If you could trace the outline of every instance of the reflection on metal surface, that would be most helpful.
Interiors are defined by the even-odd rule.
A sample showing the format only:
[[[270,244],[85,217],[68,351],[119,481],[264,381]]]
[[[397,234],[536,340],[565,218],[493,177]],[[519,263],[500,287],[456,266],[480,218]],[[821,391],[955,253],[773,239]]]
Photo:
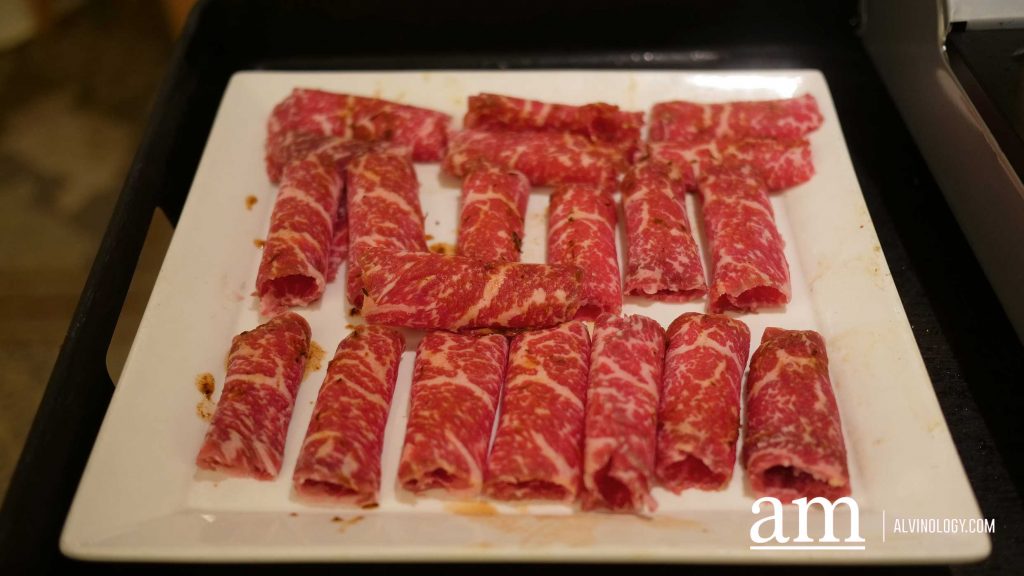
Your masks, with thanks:
[[[866,0],[862,3],[864,43],[976,255],[1020,338],[1024,341],[1024,251],[1006,249],[1024,243],[1024,187],[973,104],[951,70],[946,55],[942,49],[948,28],[942,0],[906,3]]]
[[[971,29],[990,29],[994,28],[1017,27],[1024,25],[1024,4],[1017,0],[947,0],[948,22],[967,22]]]

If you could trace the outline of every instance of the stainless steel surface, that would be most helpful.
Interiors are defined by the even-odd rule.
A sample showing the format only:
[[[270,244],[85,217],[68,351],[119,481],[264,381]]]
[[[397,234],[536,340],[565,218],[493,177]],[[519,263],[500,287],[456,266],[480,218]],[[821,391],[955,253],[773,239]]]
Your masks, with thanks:
[[[947,0],[948,22],[966,22],[969,28],[976,29],[997,29],[1013,26],[1018,27],[1024,24],[1024,4],[1019,0]]]
[[[919,0],[912,2],[895,2],[884,0],[865,0],[862,4],[862,34],[865,45],[975,253],[1020,338],[1024,342],[1024,186],[951,70],[943,46],[949,23],[942,0]]]

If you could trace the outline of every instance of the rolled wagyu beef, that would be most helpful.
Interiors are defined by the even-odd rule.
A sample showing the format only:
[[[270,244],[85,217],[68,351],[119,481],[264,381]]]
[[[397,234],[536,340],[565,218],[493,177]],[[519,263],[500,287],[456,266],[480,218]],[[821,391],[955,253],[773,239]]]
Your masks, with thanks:
[[[399,252],[377,249],[367,252],[361,263],[366,297],[362,311],[366,322],[427,330],[438,329],[457,331],[491,330],[514,331],[550,327],[572,319],[580,305],[582,272],[578,267],[517,263],[502,263],[431,253]]]
[[[295,149],[304,147],[308,141],[326,137],[337,137],[343,140],[373,143],[390,143],[408,148],[415,162],[440,161],[445,149],[450,116],[436,111],[379,99],[298,87],[287,97],[275,106],[268,121],[265,159],[268,175],[272,182],[277,182],[284,167],[291,160],[295,159]]]
[[[281,468],[286,438],[295,400],[304,372],[310,344],[311,331],[307,322],[297,314],[287,311],[254,329],[235,336],[228,354],[225,383],[213,417],[196,460],[198,468],[224,473],[231,476],[270,480],[276,478]]]
[[[384,434],[405,341],[399,332],[391,328],[370,325],[355,328],[338,346],[318,395],[293,476],[294,489],[301,498],[333,504],[343,504],[368,507],[377,504],[381,481],[381,458]]]
[[[598,317],[594,327],[586,408],[582,505],[584,510],[605,509],[612,511],[650,514],[658,505],[650,493],[654,485],[654,470],[656,454],[657,416],[663,368],[664,348],[664,330],[652,319],[638,315],[619,317],[609,313]]]
[[[413,165],[406,157],[390,153],[372,152],[358,157],[349,164],[347,171],[347,186],[349,250],[346,286],[346,296],[349,303],[356,308],[361,307],[364,295],[360,258],[366,251],[377,248],[397,250],[427,252],[424,228],[424,218],[419,200],[419,185]]]
[[[485,481],[485,494],[499,500],[552,500],[571,502],[576,500],[581,484],[584,417],[591,340],[586,327],[581,321],[572,321],[552,328],[521,333],[512,340],[497,432],[489,456]]]
[[[686,144],[703,143],[718,139],[762,138],[766,139],[787,140],[797,139],[818,129],[824,121],[815,98],[808,93],[796,98],[755,101],[742,101],[706,104],[683,101],[661,102],[652,107],[649,139],[653,142],[672,141]]]
[[[458,497],[477,496],[482,490],[486,457],[506,366],[508,347],[506,337],[497,334],[477,335],[431,332],[424,337],[418,348],[412,384],[408,422],[398,470],[398,481],[404,489],[416,493],[436,490]]]
[[[577,184],[558,186],[552,194],[549,209],[548,244],[548,262],[553,265],[574,266],[583,270],[581,304],[576,317],[582,319],[593,319],[605,312],[619,314],[622,306],[622,291],[615,239],[617,219],[615,203],[610,193],[596,186]]]
[[[770,327],[765,329],[761,342],[751,360],[746,393],[746,418],[742,459],[753,490],[758,496],[771,496],[787,502],[804,497],[823,497],[833,500],[851,493],[846,450],[838,408],[829,375],[828,360],[824,339],[815,331],[788,330]]]
[[[665,166],[650,162],[640,162],[629,171],[622,185],[622,202],[626,219],[627,255],[625,294],[672,302],[683,302],[702,297],[708,290],[697,244],[691,230],[685,206],[685,193],[683,182],[675,178]]]
[[[536,131],[567,132],[588,137],[591,141],[612,144],[631,154],[638,146],[644,121],[644,112],[629,112],[620,110],[617,106],[600,102],[581,105],[572,105],[545,102],[487,93],[482,93],[469,98],[467,111],[462,124],[467,128],[474,128],[492,131]]]
[[[647,148],[649,161],[667,163],[679,168],[688,189],[695,190],[702,173],[719,164],[733,165],[748,164],[764,182],[769,192],[775,192],[796,186],[810,180],[815,173],[809,140],[803,138],[794,140],[745,139],[735,140],[715,140],[702,144],[682,144],[674,142],[662,142],[650,143]]]
[[[726,488],[732,478],[736,460],[736,447],[740,432],[740,411],[742,379],[749,353],[750,337],[749,330],[743,322],[723,315],[708,315],[697,313],[683,313],[668,328],[662,393],[659,407],[656,474],[660,485],[678,494],[686,489],[719,490]]]
[[[775,222],[774,213],[763,181],[750,166],[718,166],[703,175],[699,187],[702,203],[701,213],[710,246],[711,271],[712,275],[709,299],[710,312],[717,313],[730,310],[743,311],[755,311],[762,308],[783,306],[789,302],[791,293],[789,267],[784,252],[784,242]]]
[[[490,165],[523,173],[533,186],[554,186],[562,184],[579,183],[601,186],[610,190],[618,177],[629,164],[625,153],[611,145],[594,142],[585,136],[564,132],[534,132],[512,131],[493,132],[484,130],[466,129],[455,133],[451,139],[442,167],[445,172],[457,177],[464,177],[483,166]]]
[[[457,241],[457,251],[459,255],[487,261],[504,262],[519,262],[524,231],[524,222],[530,190],[529,182],[523,173],[487,166],[471,172],[463,181],[461,213]]]
[[[311,158],[291,163],[285,168],[280,190],[274,204],[268,235],[265,242],[256,281],[256,294],[259,299],[259,309],[262,316],[269,317],[296,306],[304,306],[321,299],[338,250],[344,249],[335,236],[337,230],[345,228],[344,213],[338,209],[342,198],[343,178],[333,167]]]

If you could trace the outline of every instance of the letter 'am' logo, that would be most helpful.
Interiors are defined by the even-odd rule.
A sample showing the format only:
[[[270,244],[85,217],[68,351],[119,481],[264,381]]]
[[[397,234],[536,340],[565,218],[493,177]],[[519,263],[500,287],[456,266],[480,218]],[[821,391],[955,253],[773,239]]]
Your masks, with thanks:
[[[751,507],[752,513],[756,515],[762,514],[762,506],[768,504],[770,513],[754,522],[750,528],[751,550],[865,550],[864,539],[860,536],[859,507],[852,497],[842,497],[832,502],[822,497],[816,497],[810,500],[805,497],[792,501],[797,507],[798,518],[797,535],[792,539],[786,535],[784,523],[786,507],[775,497],[763,497],[756,500]],[[845,505],[849,512],[849,535],[841,542],[835,535],[835,512],[840,505]],[[823,535],[815,540],[809,536],[810,509],[814,505],[819,505],[823,513]]]

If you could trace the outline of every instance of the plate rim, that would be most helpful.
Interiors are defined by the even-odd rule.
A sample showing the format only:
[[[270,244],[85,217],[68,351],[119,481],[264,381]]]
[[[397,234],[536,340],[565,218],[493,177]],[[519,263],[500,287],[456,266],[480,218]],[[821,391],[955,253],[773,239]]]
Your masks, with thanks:
[[[92,542],[76,537],[75,510],[93,460],[91,451],[90,459],[83,473],[60,537],[60,550],[69,557],[90,560],[143,560],[188,561],[196,559],[207,561],[253,559],[284,562],[298,559],[350,561],[438,561],[442,560],[467,561],[580,561],[585,559],[557,548],[534,554],[521,548],[483,550],[468,548],[448,548],[430,551],[411,546],[405,549],[406,558],[391,557],[401,552],[403,547],[390,547],[384,552],[359,554],[360,545],[346,547],[346,558],[339,560],[337,555],[318,555],[307,550],[305,555],[292,556],[262,548],[249,551],[239,546],[239,556],[231,556],[232,547],[221,548],[222,555],[207,556],[200,551],[174,553],[172,546],[164,556],[154,552],[164,547],[155,546],[152,554],[133,553],[131,549],[104,546],[101,540]],[[831,114],[838,120],[830,88],[824,75],[818,69],[724,70],[662,70],[621,68],[585,70],[571,69],[462,70],[409,70],[349,71],[342,70],[280,71],[241,71],[233,74],[225,90],[207,140],[208,147],[233,86],[242,78],[251,76],[280,75],[289,76],[306,75],[341,76],[353,74],[400,75],[419,73],[430,75],[494,73],[524,75],[564,74],[595,75],[607,74],[742,76],[757,75],[816,77],[824,87],[828,100],[818,105],[831,107]],[[895,297],[898,306],[893,315],[904,338],[909,337],[913,354],[910,359],[923,374],[929,386],[930,397],[941,418],[940,433],[945,432],[945,438],[934,439],[943,448],[951,451],[961,475],[967,484],[969,499],[976,516],[981,516],[977,501],[941,410],[914,336],[884,255],[880,250],[879,256],[886,272],[884,291]],[[634,556],[639,552],[654,553],[650,561],[745,563],[777,562],[772,557],[747,554],[729,554],[714,556],[659,555],[656,548],[634,551],[627,555],[617,551],[595,553],[595,549],[587,548],[580,552],[596,561],[616,559],[644,560]],[[963,551],[961,556],[945,556],[930,554],[925,558],[912,558],[913,563],[929,563],[968,562],[986,557],[991,552],[991,541],[988,535],[972,539],[974,554]],[[838,142],[845,162],[849,164],[859,201],[870,224],[867,233],[878,243],[877,233],[866,207],[865,199],[856,176],[841,124],[837,121],[835,126],[841,137]],[[107,414],[94,442],[93,449],[104,441],[104,431],[119,396],[124,397],[119,384],[115,389]],[[817,562],[838,556],[812,556],[803,557],[789,556],[778,558],[778,562]],[[863,556],[864,563],[901,562],[899,558]],[[184,219],[193,200],[194,180],[182,214]],[[197,178],[202,170],[208,152],[205,148],[196,173]],[[134,340],[126,368],[137,351]],[[154,292],[159,288],[162,279],[158,277]],[[150,312],[151,301],[147,306],[146,315]]]

